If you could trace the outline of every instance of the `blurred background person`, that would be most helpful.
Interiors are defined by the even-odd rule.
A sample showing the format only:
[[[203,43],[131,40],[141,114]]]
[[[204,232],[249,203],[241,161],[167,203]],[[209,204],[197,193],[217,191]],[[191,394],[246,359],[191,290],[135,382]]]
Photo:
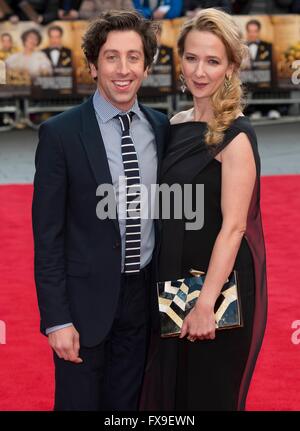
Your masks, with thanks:
[[[79,19],[79,9],[82,3],[82,0],[60,0],[59,3],[58,17],[62,20],[74,20]]]
[[[12,35],[6,32],[1,34],[0,39],[0,60],[5,61],[8,57],[17,52],[17,48],[14,45]]]
[[[183,10],[183,0],[133,0],[134,5],[137,11],[142,14],[146,18],[150,18],[159,20],[164,19],[173,19],[182,16]]]
[[[48,32],[49,46],[41,51],[44,52],[50,61],[53,69],[54,75],[64,75],[65,73],[69,74],[72,67],[72,54],[71,50],[63,45],[63,29],[58,25],[53,25],[48,28]]]
[[[271,61],[272,59],[272,44],[265,41],[261,40],[261,24],[257,19],[253,19],[248,21],[246,25],[246,42],[249,48],[250,56],[252,61],[266,61],[264,60]]]
[[[292,12],[292,8],[293,0],[233,0],[232,3],[233,13],[236,14],[283,14]]]
[[[22,7],[22,5],[27,4],[27,6],[31,7],[37,15],[37,23],[45,25],[57,19],[58,18],[58,14],[59,0],[27,0],[26,2],[21,0],[6,0],[6,1],[13,12],[8,17],[11,22],[15,24],[21,21],[33,20],[32,17],[27,14]]]
[[[300,13],[300,0],[293,0],[292,3],[291,8],[291,12],[294,13]]]
[[[109,10],[130,10],[134,9],[134,3],[130,0],[83,0],[79,9],[79,17],[82,19],[88,19],[92,18],[96,15]]]
[[[247,22],[246,27],[246,43],[249,48],[249,70],[257,70],[257,64],[259,64],[261,68],[263,64],[263,67],[270,70],[271,76],[271,86],[273,81],[272,72],[272,44],[268,42],[261,39],[261,22],[255,19],[252,19]],[[280,112],[274,107],[266,105],[254,105],[248,107],[247,112],[251,119],[259,119],[263,116],[266,116],[270,119],[277,119],[281,117]]]
[[[52,75],[52,68],[51,63],[44,52],[36,50],[40,44],[42,40],[41,34],[35,29],[30,29],[21,34],[22,43],[24,48],[22,52],[16,53],[8,57],[6,61],[7,69],[17,71],[27,71],[32,79],[38,76],[43,76]]]
[[[231,12],[231,0],[185,0],[184,3],[184,7],[185,15],[189,17],[192,17],[196,15],[201,9],[210,8],[212,7],[221,9],[229,13]]]

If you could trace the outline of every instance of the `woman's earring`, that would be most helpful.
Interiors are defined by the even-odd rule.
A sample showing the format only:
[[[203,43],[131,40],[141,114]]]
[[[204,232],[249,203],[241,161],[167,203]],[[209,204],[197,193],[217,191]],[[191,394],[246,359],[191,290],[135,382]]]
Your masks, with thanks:
[[[182,93],[186,93],[185,92],[187,88],[186,84],[185,79],[182,73],[179,76],[179,78],[181,82],[181,86],[180,86]]]
[[[224,84],[225,91],[228,92],[230,91],[232,86],[231,79],[225,75]]]

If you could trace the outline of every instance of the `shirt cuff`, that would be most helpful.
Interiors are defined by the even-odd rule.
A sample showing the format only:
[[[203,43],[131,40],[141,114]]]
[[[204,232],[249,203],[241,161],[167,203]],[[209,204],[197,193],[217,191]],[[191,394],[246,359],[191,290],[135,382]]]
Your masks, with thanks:
[[[71,323],[65,323],[67,324],[59,325],[52,327],[46,329],[46,335],[47,335],[58,330],[74,325]]]

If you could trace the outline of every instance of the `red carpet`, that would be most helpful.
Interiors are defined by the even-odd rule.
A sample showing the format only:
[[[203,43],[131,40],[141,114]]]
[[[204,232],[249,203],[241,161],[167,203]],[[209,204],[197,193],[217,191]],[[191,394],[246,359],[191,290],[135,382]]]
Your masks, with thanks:
[[[45,337],[39,334],[39,319],[33,277],[33,245],[31,229],[31,207],[32,187],[28,185],[0,186],[0,245],[0,320],[6,323],[6,344],[0,344],[0,410],[52,410],[53,389],[53,378],[52,356]],[[247,406],[247,410],[300,410],[300,369],[299,364],[300,344],[293,344],[291,338],[294,331],[291,327],[292,322],[299,319],[300,290],[297,282],[300,278],[300,225],[299,221],[300,203],[300,176],[263,177],[262,186],[262,203],[268,262],[269,308],[268,325],[266,335],[249,394]]]

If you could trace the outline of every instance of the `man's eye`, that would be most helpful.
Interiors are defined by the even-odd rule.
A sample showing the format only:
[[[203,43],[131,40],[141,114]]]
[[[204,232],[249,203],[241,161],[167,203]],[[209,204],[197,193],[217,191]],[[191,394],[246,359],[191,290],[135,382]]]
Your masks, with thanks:
[[[136,56],[130,56],[129,58],[131,59],[129,60],[135,62],[139,60],[140,59]]]
[[[110,61],[112,61],[116,59],[116,56],[114,55],[111,55],[107,56],[107,59]]]

